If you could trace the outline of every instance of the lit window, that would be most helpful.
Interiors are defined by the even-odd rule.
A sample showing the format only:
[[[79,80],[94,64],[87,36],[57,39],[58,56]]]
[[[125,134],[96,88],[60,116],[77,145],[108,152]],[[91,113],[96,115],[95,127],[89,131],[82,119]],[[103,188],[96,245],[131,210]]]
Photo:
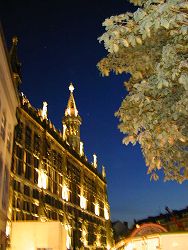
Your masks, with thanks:
[[[65,224],[65,229],[67,234],[66,241],[66,245],[67,249],[70,249],[71,247],[71,226],[67,224]]]
[[[85,225],[82,225],[82,233],[81,240],[84,246],[86,247],[88,244],[88,239],[87,241],[88,233]]]
[[[107,208],[105,206],[104,209],[104,216],[106,220],[109,220],[109,213]]]
[[[82,209],[86,209],[87,205],[87,201],[85,197],[81,195],[80,198],[80,206]]]
[[[107,250],[110,250],[111,248],[109,244],[107,246]]]
[[[95,213],[98,217],[99,215],[99,204],[97,202],[95,205]]]
[[[38,184],[39,188],[41,188],[46,189],[47,187],[47,182],[48,178],[46,174],[46,171],[43,169],[42,169],[37,172],[39,172],[38,175]]]
[[[69,190],[67,186],[65,185],[63,185],[62,190],[62,198],[67,201],[69,200]]]
[[[11,230],[11,226],[10,222],[7,222],[6,227],[6,236],[8,237],[10,234]]]

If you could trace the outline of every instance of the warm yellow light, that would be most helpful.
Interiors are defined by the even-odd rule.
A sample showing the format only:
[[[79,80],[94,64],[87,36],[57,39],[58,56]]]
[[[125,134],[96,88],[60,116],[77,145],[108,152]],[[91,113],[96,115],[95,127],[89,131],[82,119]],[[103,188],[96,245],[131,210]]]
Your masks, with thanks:
[[[84,155],[83,146],[83,142],[80,142],[80,155],[83,156]]]
[[[133,244],[132,243],[128,243],[127,247],[126,245],[124,249],[127,250],[133,250]]]
[[[86,209],[87,205],[87,201],[85,197],[81,195],[80,196],[80,206],[82,209]]]
[[[107,245],[107,250],[110,250],[111,246],[110,248],[110,245]]]
[[[93,165],[96,169],[97,167],[97,158],[96,154],[93,154]]]
[[[173,247],[177,247],[178,245],[178,243],[177,242],[173,242],[172,245]]]
[[[46,171],[43,169],[42,169],[38,171],[38,184],[39,188],[47,189],[45,188],[47,188],[47,184],[48,178],[46,174]]]
[[[65,115],[69,114],[67,115],[71,116],[73,114],[73,115],[77,117],[78,113],[78,110],[75,108],[74,110],[69,108],[70,107],[68,107],[65,112]],[[73,113],[72,113],[72,112],[73,112]]]
[[[63,140],[67,139],[66,138],[66,131],[67,127],[64,123],[63,126]]]
[[[6,236],[8,237],[10,234],[11,230],[11,226],[10,222],[7,222],[6,227]]]
[[[97,233],[96,240],[96,246],[99,247],[101,246],[100,237],[99,233],[98,235]]]
[[[106,167],[102,166],[102,175],[104,179],[106,177],[106,173],[105,168]]]
[[[82,235],[81,240],[86,248],[87,244],[88,246],[87,235],[87,231],[85,227],[82,229]]]
[[[70,249],[71,247],[71,238],[68,234],[66,240],[66,245],[67,249]]]
[[[70,83],[69,88],[70,92],[73,93],[74,89],[74,87],[72,83]]]
[[[95,205],[95,213],[98,217],[99,215],[99,204],[97,202]]]
[[[69,190],[67,186],[65,185],[63,185],[62,190],[62,198],[67,201],[69,200]]]
[[[69,116],[71,115],[70,108],[67,108],[67,112]]]
[[[46,119],[47,119],[47,104],[48,106],[47,102],[43,102],[43,109],[41,111],[41,115],[43,120]]]
[[[105,205],[104,210],[104,216],[106,220],[109,220],[109,213],[107,208],[106,207]]]
[[[71,247],[71,226],[69,224],[65,224],[65,229],[67,233],[66,241],[66,245],[67,249],[70,249]]]

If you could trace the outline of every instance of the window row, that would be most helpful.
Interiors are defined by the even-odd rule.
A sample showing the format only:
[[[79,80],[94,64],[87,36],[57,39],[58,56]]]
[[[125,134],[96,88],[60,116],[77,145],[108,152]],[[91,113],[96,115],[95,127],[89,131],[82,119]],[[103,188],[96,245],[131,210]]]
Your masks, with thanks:
[[[19,197],[14,196],[12,202],[12,207],[15,208],[22,210],[26,212],[31,213],[38,215],[39,209],[38,204],[35,204],[27,200],[23,200]]]
[[[52,149],[49,142],[45,139],[42,140],[39,134],[33,131],[32,130],[29,126],[26,125],[25,128],[22,122],[19,122],[19,123],[16,128],[15,132],[16,136],[16,141],[21,144],[28,150],[35,153],[35,154],[39,155],[41,151],[41,145],[42,143],[44,156],[45,157],[50,160],[52,165],[56,168],[62,170],[63,164],[63,158],[62,153],[60,153],[54,149]]]
[[[38,216],[37,216],[33,214],[28,213],[21,211],[17,211],[17,210],[13,208],[12,216],[12,220],[14,221],[21,220],[38,220]]]
[[[5,142],[6,139],[7,144],[6,142],[6,146],[9,153],[11,151],[12,141],[12,132],[11,132],[9,127],[8,129],[6,115],[4,111],[2,114],[0,126],[0,135],[3,141]]]
[[[26,125],[24,130],[24,126],[22,122],[20,121],[19,120],[18,124],[15,129],[15,135],[16,141],[20,143],[25,145],[25,148],[29,149],[33,149],[33,151],[37,153],[38,152],[40,151],[40,144],[41,142],[40,137],[35,131],[32,135],[32,131],[29,126]]]
[[[71,185],[69,188],[66,184],[59,186],[58,191],[58,196],[62,199],[66,201],[69,201],[74,204],[79,206],[84,210],[90,211],[94,213],[95,213],[95,215],[104,217],[107,221],[109,218],[109,213],[108,206],[107,206],[102,202],[98,200],[93,196],[91,195],[86,198],[86,194],[85,192],[85,196],[80,194],[81,192],[79,188],[73,185],[72,186],[72,192],[70,189]],[[30,197],[32,197],[36,199],[39,199],[39,191],[36,189],[30,188],[29,186],[21,184],[21,183],[15,180],[14,179],[13,186],[14,190]],[[45,201],[46,203],[59,209],[63,209],[63,204],[57,198],[57,200],[52,196],[51,196],[47,194],[45,196]],[[40,188],[47,189],[47,177],[44,172],[39,172],[38,179],[38,187]],[[57,190],[57,185],[56,188]]]
[[[31,197],[35,199],[39,199],[39,191],[36,189],[30,187],[21,183],[18,181],[14,180],[13,183],[13,189],[19,193],[23,194],[29,197]]]

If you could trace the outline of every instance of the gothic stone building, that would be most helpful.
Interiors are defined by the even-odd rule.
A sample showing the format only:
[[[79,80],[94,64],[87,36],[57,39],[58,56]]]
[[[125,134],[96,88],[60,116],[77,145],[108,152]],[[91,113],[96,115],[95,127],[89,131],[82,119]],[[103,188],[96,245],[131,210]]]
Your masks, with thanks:
[[[68,249],[109,249],[112,243],[112,234],[109,213],[110,215],[110,209],[107,198],[105,171],[103,167],[102,174],[98,172],[96,154],[92,164],[88,162],[83,149],[83,144],[80,140],[80,126],[82,121],[77,110],[73,94],[74,86],[71,84],[69,88],[70,95],[64,117],[62,121],[62,133],[56,129],[52,123],[48,120],[47,113],[47,103],[44,101],[42,110],[37,110],[33,107],[25,96],[21,94],[21,106],[18,110],[17,114],[18,118],[18,124],[15,130],[15,135],[13,151],[13,157],[11,173],[11,181],[12,185],[11,200],[12,221],[25,220],[35,220],[46,221],[57,220],[62,222],[65,226],[68,235],[66,243]]]

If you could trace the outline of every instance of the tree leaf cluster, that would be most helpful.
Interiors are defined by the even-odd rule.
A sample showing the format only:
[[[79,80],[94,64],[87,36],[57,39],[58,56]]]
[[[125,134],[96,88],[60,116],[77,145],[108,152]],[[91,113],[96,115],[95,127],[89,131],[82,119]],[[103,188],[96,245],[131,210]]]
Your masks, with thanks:
[[[127,13],[110,17],[104,21],[105,33],[99,38],[99,42],[103,42],[108,54],[97,65],[103,76],[108,76],[113,70],[116,74],[131,73],[131,78],[125,84],[128,94],[124,99],[119,110],[114,114],[120,119],[119,129],[125,136],[123,140],[125,144],[132,143],[133,145],[138,142],[141,146],[142,150],[149,173],[154,180],[158,178],[157,170],[163,169],[165,176],[165,180],[175,180],[181,183],[188,178],[188,2],[184,0],[131,0],[131,2],[140,7],[133,13]]]

